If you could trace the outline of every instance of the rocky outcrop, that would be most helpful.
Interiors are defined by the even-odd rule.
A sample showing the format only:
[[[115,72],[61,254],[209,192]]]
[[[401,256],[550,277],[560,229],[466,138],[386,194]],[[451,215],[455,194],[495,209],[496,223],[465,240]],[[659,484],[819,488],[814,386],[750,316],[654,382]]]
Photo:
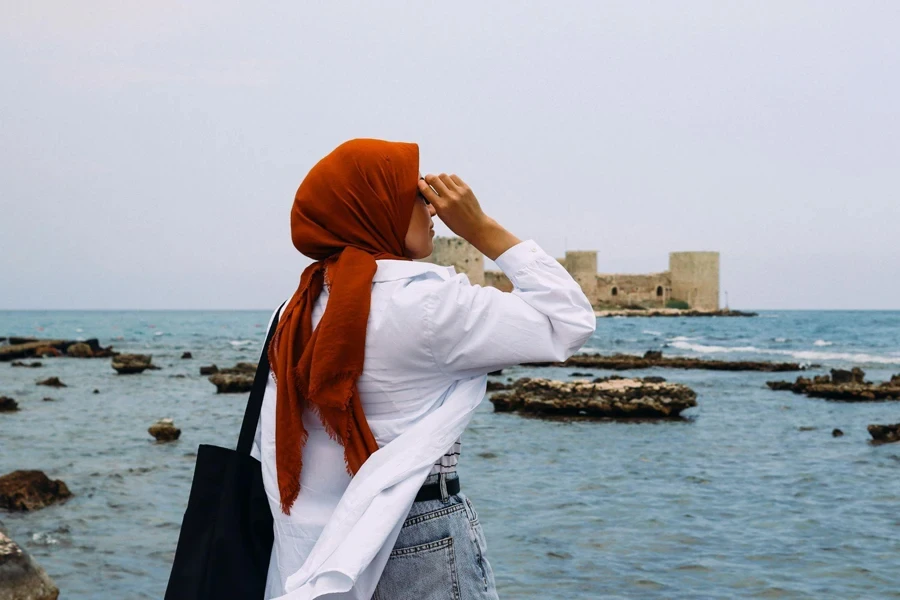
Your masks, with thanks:
[[[232,374],[218,373],[208,377],[208,380],[215,385],[217,389],[217,393],[243,393],[251,391],[254,376],[246,374]]]
[[[71,357],[80,358],[93,358],[93,352],[90,346],[85,343],[80,342],[70,345],[66,350],[66,355]]]
[[[12,367],[20,367],[35,368],[39,368],[43,366],[42,362],[36,361],[29,363],[25,363],[21,361],[13,361],[11,364]]]
[[[580,381],[564,382],[546,379],[521,378],[514,383],[512,391],[495,393],[490,399],[496,412],[515,412],[543,416],[580,416],[598,418],[627,419],[678,419],[682,411],[696,405],[696,393],[685,385],[669,383],[650,383],[640,379],[629,379],[613,377],[599,379],[592,382]]]
[[[0,527],[0,600],[57,600],[59,596],[59,590],[43,569],[15,542],[9,538],[5,530]]]
[[[17,402],[12,398],[4,396],[0,396],[0,412],[13,412],[19,410]]]
[[[67,355],[94,358],[114,356],[119,353],[113,351],[111,347],[102,347],[97,339],[82,340],[44,340],[32,338],[9,337],[9,344],[0,346],[0,362],[47,356],[58,356]],[[74,355],[70,354],[70,347],[78,345]],[[88,346],[90,354],[83,347]]]
[[[200,375],[212,375],[218,373],[219,371],[216,365],[215,364],[208,366],[200,366]]]
[[[216,370],[218,371],[207,379],[217,387],[217,393],[245,393],[251,390],[257,367],[256,363],[240,362],[233,367]]]
[[[151,363],[152,359],[152,355],[134,354],[120,354],[113,358],[111,365],[119,374],[138,374],[152,367]]]
[[[71,493],[64,482],[60,480],[50,480],[41,470],[18,470],[0,477],[0,508],[15,511],[33,511],[70,497]]]
[[[486,387],[486,391],[490,392],[491,391],[495,391],[511,389],[513,387],[510,385],[502,382],[492,381],[487,381]]]
[[[170,441],[177,440],[180,436],[181,430],[174,426],[173,418],[163,418],[154,423],[149,427],[148,432],[158,441]]]
[[[181,359],[192,359],[192,353],[187,351],[182,353]]]
[[[37,385],[42,385],[50,387],[55,387],[59,388],[68,386],[64,383],[57,377],[51,377],[37,382]]]
[[[893,376],[890,381],[877,384],[865,380],[865,372],[857,366],[850,370],[832,369],[830,375],[819,375],[812,378],[798,377],[795,382],[783,381],[770,381],[766,382],[770,389],[778,391],[791,391],[797,394],[803,394],[809,397],[816,397],[850,402],[871,401],[900,400],[900,375]]]
[[[874,442],[883,443],[891,443],[900,441],[900,423],[888,425],[870,424],[867,428]]]
[[[591,368],[613,370],[645,369],[654,367],[682,369],[699,369],[725,371],[761,371],[768,372],[801,371],[807,368],[797,363],[778,363],[759,361],[728,361],[683,357],[664,358],[661,351],[651,350],[641,356],[622,354],[607,355],[593,354],[577,354],[562,362],[549,362],[525,363],[524,366],[539,367],[564,367]]]

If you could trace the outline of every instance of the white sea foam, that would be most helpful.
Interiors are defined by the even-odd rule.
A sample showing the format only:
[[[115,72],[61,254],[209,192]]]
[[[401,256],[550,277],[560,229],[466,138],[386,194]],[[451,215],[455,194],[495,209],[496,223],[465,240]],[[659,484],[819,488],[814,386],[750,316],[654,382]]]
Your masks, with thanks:
[[[697,337],[681,336],[675,336],[677,337],[670,338],[666,341],[673,342],[685,342],[698,339]]]
[[[158,332],[154,332],[155,337],[156,336],[159,336],[164,335],[165,332],[161,331],[156,331]]]
[[[650,330],[643,330],[642,333],[650,335],[662,335],[662,332],[658,331]]]
[[[810,350],[784,350],[760,348],[753,346],[741,346],[729,347],[698,344],[682,341],[677,341],[670,344],[672,347],[704,354],[733,353],[752,353],[766,355],[788,356],[801,361],[838,361],[855,363],[884,364],[900,364],[900,356],[887,356],[858,353],[827,352]]]
[[[828,346],[833,345],[833,342],[827,341],[820,339],[819,339],[814,342],[815,347],[816,346]]]
[[[238,347],[243,346],[254,343],[252,340],[235,340],[228,342],[233,346]]]
[[[783,343],[787,342],[787,338],[781,337],[777,337],[779,338],[774,338],[774,341],[778,343]]]

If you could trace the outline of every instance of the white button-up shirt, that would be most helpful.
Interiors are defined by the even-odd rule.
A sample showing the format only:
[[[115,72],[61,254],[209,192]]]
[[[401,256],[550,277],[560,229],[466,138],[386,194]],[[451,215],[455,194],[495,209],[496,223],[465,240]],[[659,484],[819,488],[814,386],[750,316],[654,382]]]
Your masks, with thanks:
[[[509,248],[494,261],[515,286],[512,292],[470,284],[468,277],[451,267],[416,261],[378,260],[373,282],[363,370],[357,384],[366,419],[379,447],[352,479],[346,474],[342,447],[330,438],[315,414],[304,410],[303,421],[309,435],[303,453],[299,495],[288,516],[281,512],[275,458],[275,382],[270,373],[252,455],[261,461],[263,478],[274,520],[274,541],[267,581],[266,599],[305,600],[333,593],[333,598],[370,600],[407,514],[434,463],[459,439],[485,395],[488,372],[528,362],[562,361],[577,352],[596,330],[596,319],[589,300],[569,273],[531,239]],[[327,305],[327,288],[323,288],[311,315],[315,328]]]

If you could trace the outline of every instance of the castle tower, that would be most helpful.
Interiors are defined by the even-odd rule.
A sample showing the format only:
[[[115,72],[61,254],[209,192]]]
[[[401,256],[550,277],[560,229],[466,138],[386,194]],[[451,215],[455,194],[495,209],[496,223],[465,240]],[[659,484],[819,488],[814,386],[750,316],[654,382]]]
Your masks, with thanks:
[[[433,238],[434,250],[429,257],[418,260],[435,264],[455,267],[457,273],[466,273],[472,285],[484,285],[485,280],[484,271],[484,258],[481,252],[465,240],[459,237],[452,237],[436,236]]]
[[[563,265],[575,281],[579,283],[585,295],[589,298],[594,298],[597,290],[598,261],[597,256],[597,251],[566,251]]]
[[[669,256],[669,268],[671,275],[671,297],[676,300],[686,301],[692,309],[711,310],[719,310],[719,252],[671,252]]]

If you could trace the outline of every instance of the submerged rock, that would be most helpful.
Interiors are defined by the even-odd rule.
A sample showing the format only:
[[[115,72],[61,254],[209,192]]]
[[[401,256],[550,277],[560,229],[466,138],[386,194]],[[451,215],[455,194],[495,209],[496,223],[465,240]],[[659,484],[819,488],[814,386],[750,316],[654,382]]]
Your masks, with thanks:
[[[502,382],[492,381],[487,381],[486,387],[486,391],[494,391],[511,389],[513,387],[510,385]]]
[[[26,552],[15,542],[9,538],[4,530],[0,528],[0,600],[57,600],[59,596],[59,591],[42,567],[37,564],[30,555]]]
[[[521,378],[515,382],[511,391],[494,394],[490,399],[496,412],[515,412],[549,416],[562,415],[620,419],[637,418],[669,419],[678,418],[683,410],[696,406],[696,393],[685,385],[670,383],[650,383],[640,379],[626,379],[622,378],[591,382],[578,381],[564,382],[546,379]]]
[[[65,499],[72,495],[64,482],[60,480],[51,480],[40,470],[18,470],[0,477],[0,508],[15,511],[29,511],[36,510]]]
[[[830,375],[817,375],[811,379],[804,377],[798,377],[795,382],[783,381],[771,381],[765,382],[770,389],[778,391],[791,391],[797,394],[804,394],[810,397],[816,397],[850,402],[869,401],[900,400],[900,376],[893,376],[890,381],[877,384],[865,380],[865,372],[858,367],[854,367],[851,371],[832,369]]]
[[[868,425],[867,429],[874,441],[882,443],[890,443],[900,441],[900,423],[886,425],[872,424]]]
[[[182,353],[181,359],[192,359],[192,353],[187,351]]]
[[[12,398],[4,396],[0,396],[0,412],[13,412],[19,410],[17,402]]]
[[[21,361],[13,361],[11,364],[12,367],[41,368],[44,365],[39,361],[34,361],[30,363],[26,363]]]
[[[170,441],[177,440],[180,436],[181,430],[174,426],[173,418],[163,418],[154,423],[149,427],[148,432],[159,441]]]
[[[525,363],[526,366],[537,367],[577,367],[615,370],[644,369],[655,367],[683,369],[700,369],[726,371],[758,371],[769,372],[800,371],[808,368],[796,363],[777,363],[761,361],[729,361],[683,357],[664,357],[661,351],[651,350],[641,356],[622,354],[607,355],[593,354],[577,354],[562,362],[549,362]]]
[[[208,366],[200,366],[200,375],[210,375],[218,373],[219,371],[216,365],[215,364]]]
[[[51,377],[44,380],[38,381],[36,385],[41,385],[60,388],[61,387],[69,387],[61,381],[58,377]]]
[[[151,363],[152,355],[134,354],[121,354],[113,358],[111,365],[119,374],[135,374],[142,373],[143,371],[152,367]]]

